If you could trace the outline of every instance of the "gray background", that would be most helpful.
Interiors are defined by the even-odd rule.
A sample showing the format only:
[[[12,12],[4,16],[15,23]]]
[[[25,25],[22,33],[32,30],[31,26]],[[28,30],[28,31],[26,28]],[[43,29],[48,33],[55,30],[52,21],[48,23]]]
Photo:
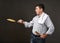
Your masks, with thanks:
[[[16,21],[21,18],[22,19],[26,20],[27,21],[33,20],[32,19],[35,15],[34,10],[34,6],[39,3],[43,3],[45,6],[45,12],[49,14],[53,22],[55,27],[55,31],[53,35],[48,37],[46,41],[46,43],[60,43],[60,36],[59,38],[60,34],[60,25],[59,27],[60,23],[60,10],[59,12],[60,8],[60,4],[59,6],[60,2],[59,0],[0,0],[0,43],[10,42],[11,43],[19,43],[17,42],[24,43],[29,43],[30,42],[31,28],[25,28],[23,24],[13,23],[7,21],[6,19],[9,18],[15,19]]]

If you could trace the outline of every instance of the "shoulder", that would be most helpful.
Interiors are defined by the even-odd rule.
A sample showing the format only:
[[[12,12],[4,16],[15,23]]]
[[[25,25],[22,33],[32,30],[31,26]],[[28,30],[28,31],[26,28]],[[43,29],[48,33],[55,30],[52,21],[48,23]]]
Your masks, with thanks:
[[[45,16],[47,16],[46,21],[47,21],[51,20],[50,15],[49,15],[46,13],[45,12]]]
[[[44,16],[47,16],[47,18],[50,18],[50,14],[49,16],[48,14],[44,12]]]
[[[50,16],[48,14],[44,12],[45,17],[46,16]]]
[[[33,19],[36,19],[37,17],[38,16],[34,16]]]

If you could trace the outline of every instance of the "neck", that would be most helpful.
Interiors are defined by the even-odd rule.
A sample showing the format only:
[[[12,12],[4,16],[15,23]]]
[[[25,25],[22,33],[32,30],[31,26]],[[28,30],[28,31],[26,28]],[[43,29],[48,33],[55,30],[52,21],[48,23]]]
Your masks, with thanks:
[[[44,12],[40,12],[38,15],[38,16],[42,14]]]

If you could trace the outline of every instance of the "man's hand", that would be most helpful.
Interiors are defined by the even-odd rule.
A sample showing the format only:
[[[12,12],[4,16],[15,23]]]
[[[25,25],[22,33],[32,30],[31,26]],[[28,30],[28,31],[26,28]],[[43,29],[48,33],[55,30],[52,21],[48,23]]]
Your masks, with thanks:
[[[39,33],[36,31],[35,30],[36,35],[40,35],[40,33]]]
[[[21,19],[16,22],[19,23],[23,24],[25,22]]]
[[[40,35],[40,38],[44,38],[43,39],[47,37],[49,35],[45,34],[42,34],[42,35],[36,31],[35,30],[36,35]]]
[[[39,36],[44,39],[45,38],[49,35],[46,34],[43,34]]]

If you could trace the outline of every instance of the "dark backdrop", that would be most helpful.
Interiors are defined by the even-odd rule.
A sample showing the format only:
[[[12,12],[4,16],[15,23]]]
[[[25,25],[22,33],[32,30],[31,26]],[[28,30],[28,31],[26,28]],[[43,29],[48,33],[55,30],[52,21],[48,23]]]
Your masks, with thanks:
[[[60,2],[59,0],[0,0],[0,43],[2,43],[3,41],[3,43],[7,42],[10,43],[8,42],[13,43],[19,43],[17,42],[24,43],[29,43],[30,42],[31,28],[25,28],[23,24],[13,23],[7,21],[6,19],[9,18],[15,19],[16,21],[21,18],[22,19],[27,20],[25,21],[29,21],[32,20],[32,19],[35,15],[34,10],[34,6],[39,3],[43,3],[45,6],[45,12],[49,14],[53,22],[55,27],[55,31],[53,35],[47,38],[47,39],[46,43],[60,43],[60,25],[59,27],[60,23],[60,10],[59,12],[60,8],[60,4],[59,6]]]

